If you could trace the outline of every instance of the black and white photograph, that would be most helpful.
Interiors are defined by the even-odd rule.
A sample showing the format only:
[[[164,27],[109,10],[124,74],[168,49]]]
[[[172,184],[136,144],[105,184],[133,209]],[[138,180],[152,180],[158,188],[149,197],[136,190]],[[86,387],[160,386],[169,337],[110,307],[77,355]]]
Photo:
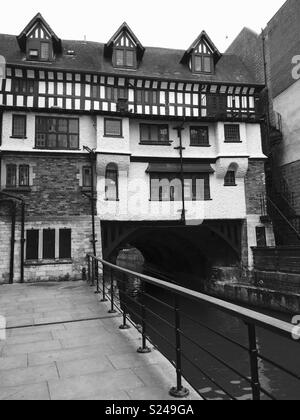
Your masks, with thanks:
[[[16,0],[1,5],[0,26],[0,401],[98,401],[98,414],[112,417],[201,416],[203,401],[300,401],[300,0],[283,0],[242,2],[237,0],[170,0],[58,1]]]

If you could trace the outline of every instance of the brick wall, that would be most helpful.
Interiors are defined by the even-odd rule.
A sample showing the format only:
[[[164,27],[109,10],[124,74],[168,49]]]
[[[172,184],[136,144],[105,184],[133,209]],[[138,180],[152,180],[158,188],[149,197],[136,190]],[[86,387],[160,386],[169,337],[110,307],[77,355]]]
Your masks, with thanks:
[[[296,210],[297,215],[300,215],[300,161],[297,161],[290,164],[284,166],[280,168],[283,177],[287,183],[289,187],[289,192],[293,194],[294,198],[293,202],[294,206],[293,205],[295,212]]]
[[[88,215],[91,213],[90,202],[82,193],[80,185],[80,179],[82,175],[82,167],[90,165],[88,157],[80,155],[72,156],[59,156],[44,155],[42,156],[28,155],[21,157],[14,155],[7,155],[2,160],[2,179],[5,175],[5,165],[13,163],[16,164],[26,164],[31,166],[32,176],[32,183],[30,192],[23,193],[17,192],[17,195],[25,200],[26,204],[26,217],[54,215],[58,217],[67,215],[70,216]]]
[[[263,51],[262,38],[256,33],[250,29],[244,28],[227,50],[226,53],[230,54],[234,54],[239,56],[247,67],[253,74],[255,76],[258,83],[264,83],[264,74]]]
[[[265,176],[264,161],[258,160],[250,160],[247,174],[245,180],[246,204],[247,214],[256,215],[261,215],[261,202],[260,197],[265,194],[266,190],[265,181]]]

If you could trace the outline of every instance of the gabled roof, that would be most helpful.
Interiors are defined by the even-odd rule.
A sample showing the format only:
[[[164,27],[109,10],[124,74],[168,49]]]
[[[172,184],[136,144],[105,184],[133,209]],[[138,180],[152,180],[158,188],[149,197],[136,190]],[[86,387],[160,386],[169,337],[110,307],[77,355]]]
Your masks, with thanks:
[[[182,63],[187,63],[189,57],[200,42],[200,41],[204,40],[212,51],[213,53],[215,62],[216,62],[220,59],[222,55],[217,48],[211,39],[205,31],[202,31],[189,48],[185,52],[181,60]]]
[[[124,22],[115,33],[111,38],[105,45],[105,54],[106,56],[110,56],[112,52],[112,50],[114,43],[123,32],[125,32],[129,35],[136,45],[137,47],[138,58],[141,59],[145,51],[145,49],[139,40],[126,22]]]
[[[20,34],[17,38],[17,40],[22,51],[25,52],[26,50],[26,44],[27,36],[31,29],[38,23],[40,23],[49,33],[51,37],[52,38],[54,51],[59,52],[61,51],[61,41],[40,13],[38,13],[28,24]]]

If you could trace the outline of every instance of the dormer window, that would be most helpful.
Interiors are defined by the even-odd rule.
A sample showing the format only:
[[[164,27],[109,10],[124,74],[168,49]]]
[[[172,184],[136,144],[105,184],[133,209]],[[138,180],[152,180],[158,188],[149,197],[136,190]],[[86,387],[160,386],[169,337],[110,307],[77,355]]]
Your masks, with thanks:
[[[190,47],[184,54],[181,60],[181,63],[187,65],[192,73],[201,74],[213,74],[215,70],[215,67],[218,61],[221,57],[221,54],[208,36],[204,30],[194,42]]]
[[[123,23],[117,31],[105,46],[104,53],[106,58],[111,60],[113,67],[123,69],[136,69],[143,56],[145,49],[132,31],[126,23]]]
[[[205,42],[201,42],[198,46],[194,51],[192,55],[191,65],[193,73],[206,73],[210,74],[214,72],[214,67],[213,56],[212,52]]]
[[[136,68],[137,59],[136,58],[136,45],[126,33],[123,33],[115,43],[114,45],[113,62],[114,67],[127,68]]]
[[[27,41],[27,60],[44,61],[50,61],[53,57],[51,37],[44,28],[40,25],[36,27],[29,33]]]
[[[40,14],[37,14],[31,21],[17,38],[19,45],[21,49],[26,55],[27,60],[34,61],[41,61],[45,62],[50,61],[54,59],[54,54],[58,54],[61,53],[61,40],[58,38],[44,19]]]

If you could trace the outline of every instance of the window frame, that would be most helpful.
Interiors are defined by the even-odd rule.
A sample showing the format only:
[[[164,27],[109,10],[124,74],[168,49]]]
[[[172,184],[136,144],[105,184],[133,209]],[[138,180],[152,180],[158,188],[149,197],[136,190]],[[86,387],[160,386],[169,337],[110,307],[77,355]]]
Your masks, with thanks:
[[[91,188],[92,186],[92,167],[87,165],[82,167],[82,187],[85,188]],[[88,186],[86,181],[87,179],[85,172],[88,168],[90,174],[89,177],[89,181]]]
[[[116,202],[120,201],[119,200],[119,169],[117,164],[111,163],[107,165],[105,171],[105,201]],[[107,182],[108,178],[108,174],[112,174],[112,172],[115,176],[116,188],[116,194],[115,198],[112,198],[108,197],[107,192],[108,194],[108,187]]]
[[[18,170],[18,187],[21,188],[29,188],[30,186],[30,165],[24,164],[20,164]],[[21,185],[21,171],[22,169],[26,169],[27,173],[26,179],[27,177],[27,181],[26,185]]]
[[[27,116],[23,114],[13,114],[12,117],[12,134],[11,138],[20,139],[26,139],[27,133]],[[20,119],[23,120],[23,127],[24,131],[23,135],[20,135],[16,134],[15,129],[16,131],[15,122],[16,124],[16,119]]]
[[[137,67],[137,55],[136,48],[115,46],[113,50],[113,67],[117,68],[128,69],[136,69]],[[129,52],[133,53],[133,65],[128,65],[127,56],[127,52]],[[117,64],[117,54],[119,51],[122,52],[123,61],[122,65]]]
[[[192,57],[192,72],[196,74],[214,74],[215,70],[214,62],[212,54],[198,53],[193,52]],[[210,59],[211,71],[206,71],[204,70],[205,66],[205,59],[206,59],[208,58]],[[196,59],[199,58],[200,58],[201,62],[201,70],[197,70],[196,67]]]
[[[76,151],[80,150],[80,118],[58,117],[36,116],[35,125],[35,148],[42,150],[61,150]],[[58,139],[59,135],[67,135],[67,148],[62,147],[58,147]],[[64,131],[58,131],[59,121],[66,120],[68,126],[67,131],[63,132]],[[43,147],[37,144],[37,138],[38,134],[46,136],[45,141],[46,145],[47,146]],[[47,125],[47,131],[43,132],[38,130],[39,125],[38,120],[45,120]],[[78,124],[78,133],[70,132],[70,121],[76,121]],[[70,140],[71,136],[78,136],[78,143],[76,148],[70,148]],[[49,135],[56,135],[56,147],[49,147]],[[55,132],[50,132],[49,129],[50,120],[55,120]]]
[[[192,189],[191,191],[192,195],[188,198],[185,194],[185,202],[203,202],[211,200],[211,190],[210,173],[192,173],[184,175],[184,181],[192,180]],[[154,199],[152,195],[153,190],[152,183],[155,179],[161,181],[167,179],[170,183],[176,179],[181,185],[182,180],[179,173],[151,173],[149,177],[150,181],[150,201],[157,202],[172,202],[176,200],[171,199],[174,192],[171,185],[169,189],[170,191],[170,200],[161,200],[161,196],[160,191],[158,192],[159,200]],[[204,180],[204,199],[197,199],[197,180]],[[180,189],[180,198],[176,202],[182,201],[182,186]]]
[[[30,96],[34,95],[35,83],[34,79],[30,79],[16,78],[16,77],[12,79],[12,93],[18,95],[25,95]]]
[[[225,143],[240,143],[242,142],[241,139],[240,124],[224,124],[224,133]],[[235,139],[228,137],[228,133],[226,130],[229,128],[234,128],[232,127],[238,128],[238,135]]]
[[[15,164],[7,164],[6,167],[6,189],[16,189],[18,186],[18,166]],[[15,182],[9,184],[8,181],[10,178],[9,174],[9,170],[10,170],[13,169],[14,173],[14,178]]]
[[[109,138],[123,138],[123,121],[122,119],[112,118],[104,118],[104,137]],[[115,135],[107,133],[107,122],[110,122],[108,121],[113,122],[119,122],[120,126],[120,135]]]
[[[235,187],[237,186],[236,179],[236,171],[229,169],[226,173],[225,177],[224,178],[224,186],[227,187]],[[233,177],[230,176],[233,174]]]
[[[168,145],[168,147],[171,143],[170,138],[170,129],[169,124],[158,124],[144,123],[140,123],[139,127],[140,137],[140,144],[143,145]],[[160,140],[160,129],[167,129],[167,132],[168,140]],[[143,128],[147,128],[148,132],[149,130],[149,135],[150,139],[146,140],[142,138]],[[151,131],[152,130],[150,129],[157,128],[157,140],[151,140]]]
[[[190,126],[190,146],[193,147],[210,147],[210,141],[209,130],[209,126]],[[207,134],[207,143],[194,142],[192,139],[192,130],[204,130],[204,128]]]

